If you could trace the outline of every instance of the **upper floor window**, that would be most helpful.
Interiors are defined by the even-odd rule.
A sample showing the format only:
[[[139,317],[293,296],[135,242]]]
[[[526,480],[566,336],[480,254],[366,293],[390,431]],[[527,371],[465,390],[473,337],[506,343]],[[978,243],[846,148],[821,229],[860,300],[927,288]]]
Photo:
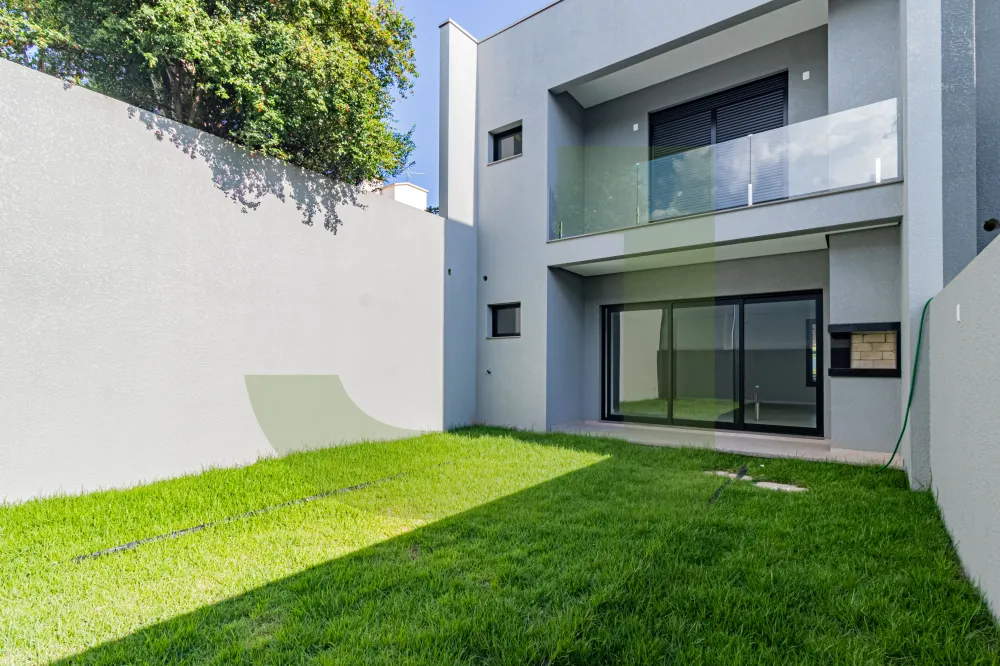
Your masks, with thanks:
[[[519,337],[521,333],[521,308],[520,303],[489,305],[490,315],[490,338]]]
[[[490,162],[493,162],[517,156],[522,154],[522,128],[520,124],[515,127],[501,131],[496,131],[491,133],[492,153]]]
[[[720,210],[784,199],[788,196],[786,151],[768,150],[768,138],[773,143],[777,136],[772,132],[786,126],[788,117],[788,73],[781,73],[650,114],[650,219]],[[763,135],[754,146],[752,135]]]

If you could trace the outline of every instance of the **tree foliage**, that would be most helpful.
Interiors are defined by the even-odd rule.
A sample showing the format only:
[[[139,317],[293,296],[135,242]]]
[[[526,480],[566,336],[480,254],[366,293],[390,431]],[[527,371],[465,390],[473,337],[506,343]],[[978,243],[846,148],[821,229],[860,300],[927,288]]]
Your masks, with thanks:
[[[0,56],[89,88],[268,155],[298,165],[350,185],[390,179],[406,167],[412,147],[410,132],[395,131],[391,109],[396,94],[406,96],[416,75],[412,42],[414,26],[389,0],[0,0]]]

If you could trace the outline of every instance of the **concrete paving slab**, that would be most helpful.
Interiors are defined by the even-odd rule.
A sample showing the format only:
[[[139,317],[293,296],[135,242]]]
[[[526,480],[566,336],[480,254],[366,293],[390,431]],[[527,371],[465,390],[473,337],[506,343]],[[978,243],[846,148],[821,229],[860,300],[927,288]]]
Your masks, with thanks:
[[[890,453],[833,447],[831,441],[821,438],[791,437],[776,435],[727,431],[719,431],[597,421],[580,421],[554,427],[552,431],[616,438],[648,446],[707,448],[718,451],[764,458],[788,458],[862,465],[883,465],[890,459]],[[891,466],[902,469],[902,461],[898,456]]]

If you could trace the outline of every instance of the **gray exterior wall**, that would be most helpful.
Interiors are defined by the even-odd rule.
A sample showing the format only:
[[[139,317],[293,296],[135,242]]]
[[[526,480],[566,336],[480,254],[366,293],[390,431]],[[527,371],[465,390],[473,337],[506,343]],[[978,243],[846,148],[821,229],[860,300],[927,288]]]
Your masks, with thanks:
[[[546,415],[548,427],[581,420],[583,416],[582,406],[586,349],[584,345],[586,327],[585,278],[554,267],[548,272],[547,365],[547,410]]]
[[[575,0],[558,4],[478,44],[478,54],[476,193],[479,273],[489,279],[478,281],[478,377],[477,416],[481,422],[539,429],[547,427],[548,270],[547,251],[549,201],[549,124],[552,90],[615,65],[620,66],[676,46],[705,31],[719,30],[769,9],[789,4],[786,0],[708,0],[696,4],[685,0],[643,2],[642,11],[620,11],[620,7],[604,0]],[[487,304],[513,301],[522,303],[522,335],[519,339],[491,340],[486,339]],[[488,132],[519,120],[523,123],[524,152],[521,157],[488,166]]]
[[[1000,325],[1000,302],[993,287],[1000,272],[1000,245],[992,244],[935,298],[931,307],[929,365],[920,370],[931,377],[930,458],[934,491],[942,514],[969,577],[980,585],[996,615],[1000,616],[1000,522],[996,510],[1000,504],[1000,447],[997,442],[1000,431],[1000,411],[996,407],[997,379],[1000,375],[1000,346],[996,333]]]
[[[1000,2],[975,2],[976,90],[977,158],[977,231],[978,251],[982,250],[1000,235],[1000,231],[988,232],[984,230],[983,223],[990,218],[1000,219],[1000,105],[996,101],[1000,99]]]
[[[635,219],[636,186],[644,192],[645,170],[636,176],[636,164],[645,164],[649,157],[649,113],[667,108],[770,75],[787,70],[789,77],[788,123],[796,123],[827,115],[827,46],[826,27],[821,27],[613,100],[585,110],[584,150],[579,156],[585,161],[585,211],[584,228],[589,232],[622,226],[622,220]],[[805,71],[811,72],[809,80],[802,80]]]
[[[550,227],[547,238],[556,238],[562,235],[561,225],[571,229],[581,228],[585,217],[584,205],[585,201],[585,111],[575,99],[567,93],[550,94],[548,120],[548,169],[547,173],[549,186],[547,217]]]
[[[829,113],[835,113],[900,96],[899,35],[899,0],[829,0],[828,42],[829,46]]]
[[[478,420],[488,423],[541,429],[554,422],[547,415],[549,397],[564,380],[549,382],[549,326],[572,309],[555,308],[550,315],[549,267],[649,251],[804,232],[830,227],[847,228],[877,219],[897,219],[903,212],[898,184],[809,200],[817,215],[799,214],[811,205],[798,202],[641,228],[631,232],[548,243],[550,213],[559,197],[560,149],[580,139],[582,112],[586,145],[646,141],[647,130],[631,131],[653,109],[698,96],[700,91],[686,91],[669,84],[631,94],[633,100],[653,95],[637,113],[618,99],[585,112],[554,93],[786,5],[786,0],[708,0],[696,3],[685,0],[650,1],[630,12],[602,0],[573,0],[557,4],[479,43],[478,58],[476,189],[479,275],[478,288]],[[825,64],[830,57],[858,58],[857,53],[831,48],[818,29],[764,49],[774,63],[746,74],[751,78],[790,66],[792,83],[800,92],[792,110],[792,121],[825,113],[829,106],[824,94]],[[512,340],[487,340],[487,305],[511,301],[522,303],[522,337]],[[516,159],[488,165],[488,132],[519,120],[523,125],[524,154]],[[737,77],[744,67],[755,67],[753,57],[744,57],[684,76],[709,91],[741,82]],[[789,62],[789,58],[807,58],[812,79],[802,82],[803,62]],[[565,180],[579,183],[579,168]],[[824,210],[831,204],[836,210],[835,221]],[[598,137],[602,126],[610,135]]]
[[[441,215],[445,217],[444,336],[442,341],[444,358],[444,407],[443,424],[447,428],[474,422],[476,416],[477,290],[478,271],[475,217],[476,109],[477,45],[474,39],[451,21],[441,25],[440,37],[441,53],[439,198]]]
[[[443,427],[447,429],[474,423],[476,419],[476,337],[477,331],[476,304],[478,272],[476,258],[476,227],[452,220],[446,220],[444,230],[444,314],[442,346],[443,360]]]
[[[972,260],[976,252],[979,197],[975,182],[981,175],[973,173],[971,164],[978,161],[975,134],[978,130],[976,91],[974,5],[968,0],[900,0],[901,19],[904,116],[904,180],[906,215],[902,226],[903,324],[902,337],[903,385],[908,387],[924,305]],[[916,376],[910,424],[902,442],[902,452],[913,487],[926,488],[931,482],[930,445],[930,380],[927,374]],[[921,352],[926,364],[926,351]]]
[[[899,226],[829,236],[830,294],[830,324],[899,322],[901,300]],[[892,451],[898,436],[901,424],[900,410],[902,387],[900,378],[831,377],[829,394],[831,419],[830,438],[841,447],[877,451]]]
[[[824,321],[829,319],[829,273],[827,251],[819,251],[634,272],[587,278],[585,289],[585,314],[583,418],[587,420],[601,419],[601,306],[619,304],[725,296],[739,296],[788,291],[822,290],[824,294]],[[824,408],[825,417],[829,417],[828,403]],[[823,377],[824,385],[829,387],[829,378]]]
[[[975,36],[975,0],[942,0],[942,85],[943,207],[944,240],[943,247],[944,284],[948,284],[976,255],[978,246],[977,147],[977,96]]]
[[[548,243],[545,249],[549,265],[562,266],[599,260],[735,243],[760,239],[851,230],[886,222],[897,222],[903,214],[903,184],[897,182],[884,185],[801,198],[790,201],[739,208],[712,214],[660,223],[643,225],[621,231],[587,235]]]
[[[902,247],[904,323],[902,341],[904,387],[909,385],[923,305],[966,266],[990,238],[978,227],[996,199],[996,176],[991,169],[992,157],[980,154],[997,144],[992,94],[996,83],[995,51],[987,42],[996,29],[996,3],[976,3],[969,0],[900,0],[901,22],[905,143],[904,148],[905,202],[907,213],[903,226]],[[913,487],[927,487],[931,481],[931,397],[929,374],[915,378],[912,417],[901,448]],[[978,79],[980,73],[986,74],[981,89]],[[925,351],[921,353],[924,364],[928,363]],[[987,113],[980,122],[980,111]]]
[[[789,71],[789,123],[800,122],[828,114],[827,83],[827,28],[821,27],[768,45],[737,57],[703,68],[585,110],[586,145],[625,146],[644,148],[648,155],[649,113],[667,108],[770,75]],[[810,80],[803,80],[802,73],[810,71]],[[638,132],[632,130],[634,122],[639,124]]]
[[[336,235],[323,229],[322,209],[337,198],[337,187],[326,179],[275,161],[252,159],[235,146],[183,126],[130,110],[124,104],[0,59],[0,375],[0,501],[123,485],[199,471],[205,467],[249,463],[263,456],[369,438],[396,437],[445,426],[445,316],[453,334],[472,313],[462,293],[445,284],[445,220],[373,193],[362,198],[366,209],[340,205],[342,223]],[[474,267],[461,251],[474,245],[466,235],[447,248],[454,275],[473,294]],[[307,226],[298,205],[320,206],[314,226]],[[447,420],[461,422],[470,410],[457,405]],[[164,130],[162,142],[144,122]],[[458,349],[452,361],[471,363]],[[243,196],[246,214],[231,196]]]
[[[929,374],[911,377],[921,313],[927,300],[938,294],[944,285],[944,173],[941,134],[943,130],[942,29],[942,0],[900,0],[901,22],[901,52],[904,144],[903,150],[905,218],[901,227],[902,286],[902,327],[900,344],[903,386],[914,386],[914,395],[910,421],[901,443],[901,452],[912,488],[925,489],[930,484],[930,419]]]
[[[662,53],[710,32],[718,31],[772,10],[791,4],[795,0],[706,0],[697,4],[686,0],[667,0],[645,3],[634,11],[621,11],[621,7],[601,0],[574,0],[556,4],[482,41],[478,53],[488,66],[502,64],[508,75],[498,80],[500,94],[512,77],[522,78],[522,92],[548,90]]]
[[[439,164],[439,201],[441,214],[448,219],[471,225],[475,217],[475,160],[477,143],[476,124],[477,44],[473,38],[450,20],[441,26],[440,35],[441,63],[440,71],[439,120],[440,155]]]

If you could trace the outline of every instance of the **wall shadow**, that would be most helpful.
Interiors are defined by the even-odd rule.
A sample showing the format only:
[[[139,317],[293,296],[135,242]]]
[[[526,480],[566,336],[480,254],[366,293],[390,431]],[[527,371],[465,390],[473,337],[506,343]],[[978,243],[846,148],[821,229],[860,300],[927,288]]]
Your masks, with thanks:
[[[702,475],[705,465],[737,460],[707,451],[670,451],[630,447],[608,440],[566,437],[565,446],[612,454],[598,463],[221,602],[166,621],[60,662],[66,664],[177,663],[490,664],[701,663],[781,663],[813,659],[842,663],[919,656],[921,636],[964,646],[962,656],[973,658],[1000,644],[993,620],[957,568],[941,570],[940,550],[950,547],[944,529],[899,520],[871,521],[866,511],[891,512],[849,481],[871,470],[850,470],[826,492],[792,497],[734,484],[716,506],[705,504],[718,479]],[[899,514],[927,502],[890,481],[876,483],[888,486]],[[844,523],[867,519],[865,538],[844,539]],[[830,466],[818,465],[814,482],[834,478]],[[553,441],[529,432],[509,434],[534,443]],[[914,564],[914,548],[929,559]],[[481,437],[482,429],[457,432]],[[901,612],[918,606],[920,614]]]
[[[303,225],[312,226],[320,220],[326,230],[336,233],[342,221],[337,208],[346,205],[365,208],[359,199],[362,188],[336,182],[320,174],[286,163],[274,158],[257,155],[241,146],[134,106],[128,105],[127,112],[129,118],[140,122],[153,133],[157,141],[167,141],[193,160],[202,159],[211,168],[213,185],[246,214],[258,209],[265,199],[272,197],[281,202],[291,201],[302,216]]]

